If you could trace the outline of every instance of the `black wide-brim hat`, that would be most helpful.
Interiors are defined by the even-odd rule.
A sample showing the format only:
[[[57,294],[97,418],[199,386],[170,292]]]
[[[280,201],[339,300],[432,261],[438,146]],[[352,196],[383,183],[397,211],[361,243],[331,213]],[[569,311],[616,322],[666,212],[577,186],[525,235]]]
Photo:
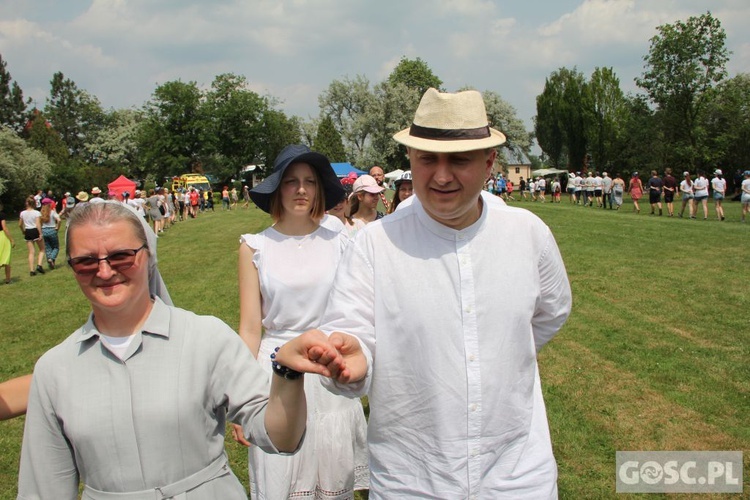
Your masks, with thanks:
[[[293,163],[305,163],[310,165],[318,174],[321,180],[325,199],[325,209],[328,210],[334,207],[344,196],[344,189],[334,171],[329,160],[325,155],[311,151],[306,145],[289,145],[283,149],[275,159],[273,173],[250,191],[250,196],[254,203],[265,212],[270,213],[270,201],[274,192],[278,189],[286,169]]]

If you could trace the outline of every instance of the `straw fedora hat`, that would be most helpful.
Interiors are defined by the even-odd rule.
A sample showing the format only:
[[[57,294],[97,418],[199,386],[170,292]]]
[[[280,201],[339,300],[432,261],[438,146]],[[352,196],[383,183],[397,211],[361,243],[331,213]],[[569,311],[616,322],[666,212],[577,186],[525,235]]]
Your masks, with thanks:
[[[85,202],[88,201],[89,197],[88,193],[87,193],[84,191],[80,191],[76,196],[75,198],[79,201],[81,202]]]
[[[411,126],[393,135],[395,141],[408,147],[431,152],[457,152],[470,151],[498,146],[506,141],[505,135],[499,131],[489,127],[486,111],[482,96],[478,91],[472,90],[455,93],[442,93],[431,87],[424,94],[417,109]]]

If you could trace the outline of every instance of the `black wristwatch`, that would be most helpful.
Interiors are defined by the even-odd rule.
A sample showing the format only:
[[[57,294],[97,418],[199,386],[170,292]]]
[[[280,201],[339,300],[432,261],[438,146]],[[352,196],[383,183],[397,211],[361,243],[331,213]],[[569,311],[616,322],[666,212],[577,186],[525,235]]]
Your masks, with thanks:
[[[304,374],[302,373],[279,364],[276,360],[276,353],[279,351],[280,347],[276,347],[273,352],[270,356],[272,363],[272,369],[275,374],[285,379],[290,380],[295,380],[300,378]]]

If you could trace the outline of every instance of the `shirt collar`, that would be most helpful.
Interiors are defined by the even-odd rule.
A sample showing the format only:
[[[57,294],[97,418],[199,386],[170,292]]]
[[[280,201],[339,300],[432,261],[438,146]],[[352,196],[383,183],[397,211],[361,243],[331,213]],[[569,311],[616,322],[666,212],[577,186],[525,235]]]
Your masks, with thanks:
[[[451,228],[440,223],[431,217],[425,210],[418,198],[414,196],[413,206],[419,220],[430,232],[441,238],[453,241],[465,240],[473,238],[478,232],[484,224],[487,217],[488,208],[486,202],[479,195],[482,207],[478,220],[468,227],[458,230]]]
[[[145,322],[141,328],[141,332],[158,335],[169,339],[169,324],[170,316],[169,307],[157,296],[153,296],[154,304]],[[90,339],[94,336],[98,336],[101,334],[96,327],[94,323],[94,313],[90,313],[87,321],[80,329],[80,334],[76,342],[80,343]]]

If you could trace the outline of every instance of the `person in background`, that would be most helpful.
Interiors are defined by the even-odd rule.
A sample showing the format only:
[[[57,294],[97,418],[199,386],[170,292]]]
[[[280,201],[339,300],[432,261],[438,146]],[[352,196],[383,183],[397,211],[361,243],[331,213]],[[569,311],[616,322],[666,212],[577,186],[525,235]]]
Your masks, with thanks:
[[[379,166],[372,166],[368,173],[373,178],[374,178],[378,186],[382,187],[384,189],[379,194],[379,200],[376,209],[378,212],[384,214],[389,213],[389,201],[393,196],[393,190],[389,188],[385,183],[385,176],[383,168]]]
[[[589,171],[584,181],[583,194],[583,205],[592,207],[595,196],[595,183],[592,171]]]
[[[236,187],[232,187],[232,188],[230,192],[231,204],[231,208],[236,208],[238,201],[238,193]]]
[[[389,213],[393,213],[401,202],[413,195],[412,175],[410,171],[405,171],[395,182],[395,190],[394,195],[390,204]]]
[[[128,198],[127,205],[133,208],[140,217],[146,218],[146,212],[144,208],[145,202],[142,196],[142,191],[136,189],[133,198]]]
[[[161,199],[158,193],[155,189],[150,189],[148,193],[150,195],[146,200],[146,204],[148,208],[148,214],[153,224],[153,230],[155,234],[163,233],[163,216],[160,209]]]
[[[560,182],[559,177],[554,177],[551,187],[552,195],[552,202],[560,203],[561,191],[561,186]]]
[[[40,217],[43,237],[45,254],[49,269],[55,269],[56,263],[56,259],[60,250],[58,234],[61,221],[60,217],[52,206],[52,200],[45,197],[42,201],[42,208]]]
[[[26,209],[19,214],[19,226],[23,232],[28,251],[28,261],[30,272],[30,276],[35,276],[37,272],[41,274],[45,273],[42,263],[44,258],[44,245],[41,224],[41,213],[35,208],[36,204],[34,197],[30,196],[26,199]],[[35,245],[38,250],[38,255],[35,255]],[[36,260],[36,268],[34,266]]]
[[[242,208],[249,208],[250,202],[250,198],[249,189],[248,185],[244,184],[243,187],[242,191],[243,203]]]
[[[602,172],[602,203],[601,208],[606,209],[608,204],[610,211],[613,206],[612,193],[612,189],[613,179],[609,177],[608,172]]]
[[[639,201],[643,195],[644,188],[642,182],[639,177],[638,172],[633,172],[628,187],[629,192],[634,205],[634,210],[638,215],[640,212]]]
[[[683,179],[681,182],[679,187],[682,200],[682,205],[678,216],[682,219],[686,206],[689,208],[689,217],[694,220],[695,216],[695,212],[696,208],[694,204],[694,187],[689,172],[685,171],[683,174]]]
[[[345,191],[326,157],[302,145],[291,145],[284,148],[275,159],[273,173],[250,191],[251,198],[258,207],[271,215],[274,224],[258,234],[242,234],[239,249],[240,336],[270,377],[273,369],[268,355],[309,329],[317,327],[329,296],[339,259],[349,240],[345,234],[320,225],[325,210],[333,208]],[[293,457],[271,456],[254,447],[249,448],[250,491],[252,498],[280,499],[297,498],[352,498],[354,490],[368,488],[365,416],[360,401],[331,394],[321,386],[320,377],[310,377],[305,380],[308,411],[307,434],[300,450]],[[246,444],[239,434],[235,438]]]
[[[603,208],[603,179],[599,172],[596,172],[594,179],[594,196],[596,199],[598,208]]]
[[[527,184],[526,179],[525,181],[523,177],[520,177],[519,184],[519,189],[520,197],[519,201],[525,201],[527,198]]]
[[[92,188],[91,192],[91,196],[89,200],[89,203],[97,203],[105,200],[101,198],[101,195],[102,191],[96,186]]]
[[[75,197],[69,192],[66,191],[61,203],[62,209],[59,215],[63,219],[65,219],[70,211],[74,208],[76,201]]]
[[[384,187],[378,185],[374,178],[369,175],[362,175],[354,182],[352,193],[349,198],[351,207],[350,212],[351,218],[360,219],[366,224],[382,218],[385,214],[377,210],[380,197],[384,190]]]
[[[698,170],[697,177],[693,184],[694,196],[695,210],[694,214],[696,217],[699,204],[702,208],[704,216],[704,220],[708,220],[708,210],[709,182],[705,176],[705,172],[701,170]]]
[[[743,174],[744,178],[740,186],[741,191],[740,198],[742,206],[742,211],[741,220],[743,223],[746,222],[746,217],[750,209],[750,170],[746,170]]]
[[[225,185],[222,190],[222,209],[225,210],[231,210],[229,188]]]
[[[584,181],[581,176],[581,172],[576,172],[575,176],[573,180],[574,193],[573,197],[576,204],[581,204],[582,201],[581,197],[584,192]]]
[[[713,190],[713,196],[715,204],[715,208],[718,220],[722,221],[725,220],[723,207],[723,203],[726,193],[727,184],[720,169],[716,169],[714,173],[714,177],[711,181],[711,185]]]
[[[613,200],[617,211],[622,206],[623,202],[623,197],[625,189],[625,182],[621,177],[619,173],[616,173],[613,181],[612,188]]]
[[[673,204],[675,193],[677,192],[678,186],[677,182],[675,178],[672,174],[672,168],[665,168],[665,175],[663,179],[664,197],[664,201],[666,205],[668,211],[669,217],[673,217],[674,213],[674,202]]]
[[[10,231],[7,226],[5,213],[3,211],[3,206],[0,202],[0,267],[4,267],[5,271],[5,284],[10,284],[12,279],[11,276],[11,251],[14,246],[15,248],[15,242]]]
[[[224,447],[226,420],[241,424],[244,436],[269,453],[292,453],[298,448],[305,430],[306,407],[302,372],[330,373],[297,355],[311,335],[292,340],[275,353],[276,374],[271,382],[234,331],[216,317],[202,316],[174,307],[156,264],[156,237],[143,219],[123,203],[106,201],[78,206],[67,224],[67,256],[75,281],[93,309],[84,325],[43,355],[36,364],[29,393],[18,479],[18,498],[76,499],[82,486],[84,499],[247,499],[245,490],[229,467]],[[329,360],[340,356],[331,349]]]
[[[651,208],[650,215],[655,215],[655,209],[658,208],[659,216],[662,216],[662,206],[661,199],[663,187],[663,180],[658,176],[658,172],[655,170],[651,170],[651,176],[648,181],[649,193],[649,200]]]

